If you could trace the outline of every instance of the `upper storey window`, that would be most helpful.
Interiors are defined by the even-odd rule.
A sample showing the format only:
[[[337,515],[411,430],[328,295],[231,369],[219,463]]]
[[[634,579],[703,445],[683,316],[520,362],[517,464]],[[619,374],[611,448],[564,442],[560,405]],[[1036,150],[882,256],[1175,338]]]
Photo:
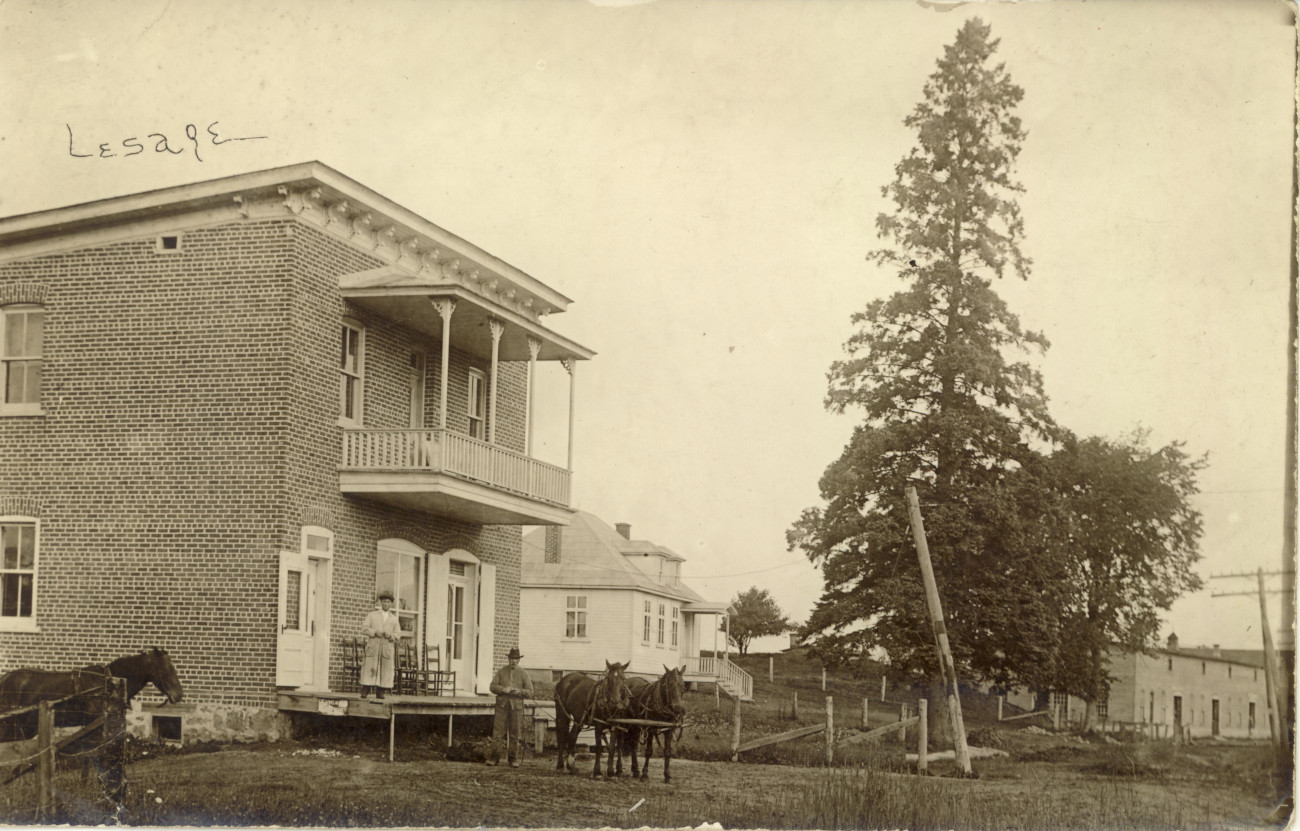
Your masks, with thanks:
[[[340,373],[339,380],[340,421],[347,424],[361,424],[364,359],[364,330],[358,323],[344,322],[341,328],[341,338],[339,364]]]
[[[482,440],[486,439],[485,426],[487,379],[484,373],[475,369],[470,369],[468,375],[468,432],[471,437]]]
[[[0,379],[3,383],[3,400],[0,404],[0,414],[34,414],[40,412],[40,393],[42,369],[44,308],[37,304],[9,305],[0,310]]]

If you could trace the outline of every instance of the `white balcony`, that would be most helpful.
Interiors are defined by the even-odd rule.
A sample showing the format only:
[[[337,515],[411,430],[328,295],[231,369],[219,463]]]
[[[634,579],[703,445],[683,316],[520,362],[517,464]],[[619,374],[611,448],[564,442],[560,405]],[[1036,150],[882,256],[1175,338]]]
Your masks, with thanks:
[[[447,429],[344,430],[340,482],[340,492],[417,511],[483,524],[522,525],[566,525],[570,517],[570,471]]]

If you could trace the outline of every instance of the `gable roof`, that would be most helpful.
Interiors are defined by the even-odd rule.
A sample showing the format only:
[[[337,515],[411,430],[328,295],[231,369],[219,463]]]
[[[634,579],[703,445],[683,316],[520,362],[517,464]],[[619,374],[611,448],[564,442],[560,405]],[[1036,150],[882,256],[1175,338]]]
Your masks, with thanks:
[[[574,587],[608,589],[635,589],[680,600],[687,603],[704,602],[703,598],[679,580],[673,585],[659,583],[629,562],[626,555],[659,556],[673,562],[684,562],[684,558],[668,549],[645,540],[628,540],[595,515],[580,510],[574,516],[570,524],[562,528],[560,563],[545,563],[545,529],[537,529],[524,536],[521,584],[522,588],[539,587]]]

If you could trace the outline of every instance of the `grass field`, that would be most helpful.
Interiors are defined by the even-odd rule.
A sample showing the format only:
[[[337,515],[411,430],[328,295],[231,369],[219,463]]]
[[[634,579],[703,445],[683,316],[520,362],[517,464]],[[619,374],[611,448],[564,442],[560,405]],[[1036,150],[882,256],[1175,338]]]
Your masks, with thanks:
[[[95,786],[60,776],[61,808],[53,818],[34,817],[31,786],[22,781],[0,789],[0,824],[27,824],[39,821],[157,825],[556,827],[692,827],[715,822],[726,828],[995,828],[1234,829],[1259,827],[1273,806],[1273,755],[1267,746],[1209,742],[1188,746],[1157,742],[1122,744],[1026,728],[1023,722],[996,724],[996,702],[971,694],[963,702],[971,743],[998,747],[1008,755],[975,761],[976,779],[956,778],[952,762],[931,762],[932,776],[918,777],[902,755],[915,749],[915,734],[903,746],[894,734],[878,742],[849,744],[860,731],[861,698],[874,696],[869,712],[873,726],[898,719],[898,705],[916,696],[906,691],[889,691],[890,706],[879,706],[879,681],[869,674],[832,673],[822,693],[820,669],[800,656],[778,655],[774,682],[767,682],[767,655],[742,659],[755,677],[755,702],[741,705],[743,740],[789,730],[793,692],[799,691],[799,724],[811,724],[825,718],[824,695],[835,696],[838,740],[835,765],[827,768],[822,735],[743,753],[739,764],[730,763],[733,703],[707,686],[686,695],[689,713],[673,766],[674,782],[662,782],[662,764],[656,757],[649,782],[591,780],[590,757],[579,761],[580,776],[556,773],[553,755],[529,756],[519,770],[450,760],[473,756],[486,723],[457,718],[456,747],[446,747],[445,723],[413,720],[400,724],[397,763],[387,763],[387,725],[334,720],[279,744],[168,747],[133,744],[128,799],[118,812],[103,803]]]

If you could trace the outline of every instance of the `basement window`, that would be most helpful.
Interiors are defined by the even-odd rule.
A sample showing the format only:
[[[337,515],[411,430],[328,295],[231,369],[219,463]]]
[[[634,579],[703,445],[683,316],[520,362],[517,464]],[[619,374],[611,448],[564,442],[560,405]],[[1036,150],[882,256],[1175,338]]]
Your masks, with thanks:
[[[178,744],[182,744],[182,718],[178,716],[162,716],[154,715],[152,719],[152,730],[154,739],[161,742]]]
[[[160,235],[156,241],[156,251],[162,253],[172,253],[180,250],[181,246],[181,238],[179,234],[171,234],[167,235]]]

